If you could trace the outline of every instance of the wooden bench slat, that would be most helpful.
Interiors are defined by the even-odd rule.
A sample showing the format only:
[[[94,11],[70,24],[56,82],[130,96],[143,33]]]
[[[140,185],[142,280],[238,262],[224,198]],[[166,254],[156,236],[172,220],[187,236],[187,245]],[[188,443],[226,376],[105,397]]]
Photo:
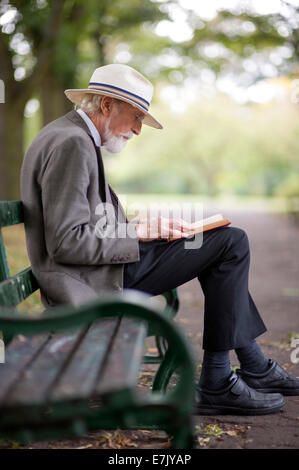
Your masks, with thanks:
[[[37,335],[33,337],[26,337],[22,335],[17,335],[6,348],[5,355],[5,363],[0,364],[0,409],[7,394],[9,394],[10,390],[15,388],[16,384],[22,375],[22,373],[37,354],[45,345],[49,339],[49,334],[44,335]]]
[[[93,392],[99,372],[111,347],[112,342],[119,323],[119,318],[103,319],[93,323],[74,354],[72,360],[64,371],[59,380],[56,384],[51,393],[51,401],[63,400],[89,397]]]
[[[29,338],[15,346],[15,341],[9,345],[7,352],[7,377],[10,370],[13,376],[10,380],[14,385],[9,394],[3,392],[2,406],[34,405],[49,403],[55,401],[94,397],[124,389],[130,389],[136,385],[141,362],[143,358],[147,330],[143,323],[129,318],[100,319],[87,328],[71,332],[55,334],[50,337],[43,336],[44,346],[40,348],[41,343],[36,342],[38,337]]]
[[[95,390],[95,394],[99,396],[125,389],[135,388],[138,378],[141,363],[142,363],[145,347],[145,342],[147,334],[147,328],[143,322],[129,318],[122,318],[119,328],[101,374],[98,378]]]
[[[45,403],[48,391],[72,353],[74,348],[87,328],[71,332],[56,334],[52,336],[38,355],[24,370],[24,374],[18,382],[13,390],[5,400],[4,404],[8,406],[37,404]]]
[[[22,223],[24,219],[23,212],[23,206],[22,201],[16,200],[11,200],[9,201],[0,201],[0,227],[10,226],[17,224]]]
[[[27,268],[19,273],[5,280],[0,283],[0,305],[8,307],[16,306],[24,300],[39,288],[36,280],[32,272],[32,268]]]

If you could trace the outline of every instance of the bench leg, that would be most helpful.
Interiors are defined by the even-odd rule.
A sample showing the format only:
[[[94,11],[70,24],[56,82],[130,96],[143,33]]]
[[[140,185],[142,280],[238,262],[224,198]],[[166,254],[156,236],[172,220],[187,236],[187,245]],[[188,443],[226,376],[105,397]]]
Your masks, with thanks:
[[[191,449],[195,447],[195,439],[192,430],[192,424],[190,420],[184,424],[180,423],[181,424],[166,431],[170,437],[171,447],[175,449]]]
[[[178,293],[176,287],[175,289],[168,291],[162,294],[165,298],[167,303],[167,306],[171,308],[172,309],[174,314],[173,317],[176,315],[179,309],[180,302],[179,299]]]
[[[158,356],[144,356],[144,363],[160,363],[163,359],[166,353],[168,347],[167,342],[164,337],[156,336],[155,337],[156,346],[158,351]],[[178,294],[176,288],[161,294],[166,300],[166,307],[172,309],[172,320],[178,312],[180,303]]]
[[[3,338],[3,339],[5,346],[9,346],[8,345],[12,340],[14,336],[13,334],[2,334]]]
[[[152,388],[153,392],[158,391],[165,393],[170,379],[177,367],[177,362],[174,353],[167,350],[166,354],[161,363],[154,379]]]
[[[117,409],[111,410],[107,406],[97,411],[91,416],[87,417],[87,427],[89,431],[101,429],[119,429],[142,430],[162,430],[168,435],[172,448],[179,449],[189,449],[194,448],[195,440],[194,442],[192,419],[189,415],[166,404],[159,403],[159,399],[156,396],[157,403],[139,404],[130,403],[126,409]]]

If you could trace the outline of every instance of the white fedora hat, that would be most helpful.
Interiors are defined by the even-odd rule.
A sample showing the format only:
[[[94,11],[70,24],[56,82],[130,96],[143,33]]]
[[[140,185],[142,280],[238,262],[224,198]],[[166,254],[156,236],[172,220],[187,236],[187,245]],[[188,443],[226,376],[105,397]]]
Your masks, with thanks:
[[[76,104],[80,103],[85,94],[96,94],[110,96],[129,103],[144,112],[145,115],[143,123],[158,129],[162,129],[162,126],[148,111],[153,94],[153,85],[141,74],[131,67],[123,64],[111,64],[97,68],[92,75],[87,89],[69,89],[65,90],[66,97]]]

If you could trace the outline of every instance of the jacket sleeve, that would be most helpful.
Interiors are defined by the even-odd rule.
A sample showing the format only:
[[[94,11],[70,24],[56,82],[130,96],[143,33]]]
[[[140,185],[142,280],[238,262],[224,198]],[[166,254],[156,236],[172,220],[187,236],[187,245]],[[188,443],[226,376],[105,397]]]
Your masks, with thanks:
[[[90,206],[88,198],[88,191],[90,190],[91,176],[94,166],[90,153],[90,149],[86,144],[83,137],[76,136],[65,140],[53,150],[40,181],[43,210],[45,238],[46,246],[49,254],[56,262],[64,264],[93,265],[125,263],[139,261],[139,243],[135,227],[130,227],[129,234],[124,238],[98,237],[95,225],[90,223],[91,219]]]

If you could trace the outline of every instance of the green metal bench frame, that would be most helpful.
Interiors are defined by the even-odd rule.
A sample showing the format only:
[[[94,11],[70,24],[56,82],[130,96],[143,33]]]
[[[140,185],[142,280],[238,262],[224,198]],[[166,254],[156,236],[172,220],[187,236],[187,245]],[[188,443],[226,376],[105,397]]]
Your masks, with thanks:
[[[51,308],[51,312],[44,311],[38,319],[29,313],[20,315],[16,306],[39,288],[39,287],[30,267],[10,278],[1,228],[23,222],[22,201],[0,201],[0,328],[7,344],[15,334],[34,335],[39,333],[73,329],[88,325],[100,318],[125,316],[136,319],[146,324],[148,336],[155,336],[159,353],[158,357],[144,356],[144,362],[160,363],[153,382],[151,393],[142,399],[137,395],[135,387],[130,390],[111,394],[105,397],[105,406],[94,409],[89,407],[87,400],[51,403],[51,417],[41,422],[38,418],[43,411],[41,406],[23,408],[24,424],[18,431],[9,432],[9,409],[0,410],[6,414],[7,428],[0,427],[0,437],[29,441],[41,439],[83,435],[89,430],[122,428],[131,429],[161,429],[169,433],[174,448],[193,448],[192,417],[194,390],[194,361],[186,340],[176,323],[172,321],[179,307],[179,301],[176,290],[164,293],[167,303],[164,309],[150,306],[149,296],[140,292],[126,290],[122,293],[108,294],[95,301],[79,307],[63,306]],[[37,426],[31,427],[25,423],[28,415],[37,417]],[[169,380],[175,372],[178,380],[171,390],[168,389]]]

